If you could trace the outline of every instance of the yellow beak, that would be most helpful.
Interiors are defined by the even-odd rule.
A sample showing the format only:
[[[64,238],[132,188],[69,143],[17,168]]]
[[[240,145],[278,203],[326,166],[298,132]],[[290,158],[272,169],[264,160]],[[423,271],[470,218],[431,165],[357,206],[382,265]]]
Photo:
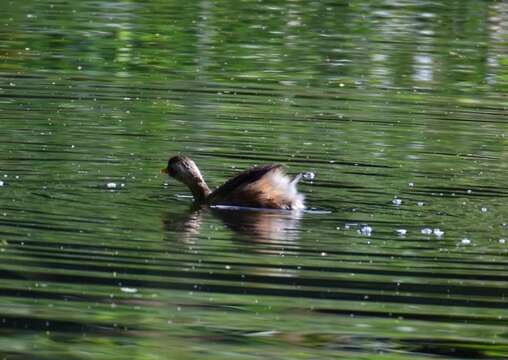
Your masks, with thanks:
[[[164,173],[165,174],[169,174],[169,170],[166,166],[166,168],[164,168],[160,170],[161,174]]]

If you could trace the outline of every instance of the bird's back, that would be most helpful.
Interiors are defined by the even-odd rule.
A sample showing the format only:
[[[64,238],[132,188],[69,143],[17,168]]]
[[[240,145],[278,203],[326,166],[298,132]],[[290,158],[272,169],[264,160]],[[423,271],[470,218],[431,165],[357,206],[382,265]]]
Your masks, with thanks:
[[[292,181],[283,171],[281,165],[274,164],[258,167],[254,167],[241,173],[229,180],[210,194],[208,198],[208,203],[212,205],[228,205],[277,209],[302,209],[304,197],[297,191],[296,186],[298,178]]]

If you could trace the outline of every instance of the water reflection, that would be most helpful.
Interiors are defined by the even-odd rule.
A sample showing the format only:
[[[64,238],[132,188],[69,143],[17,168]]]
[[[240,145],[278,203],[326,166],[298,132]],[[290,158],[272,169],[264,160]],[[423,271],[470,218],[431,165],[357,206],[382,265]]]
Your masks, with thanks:
[[[294,244],[298,239],[300,221],[303,215],[303,211],[292,211],[240,208],[229,206],[219,206],[209,207],[192,205],[187,212],[181,215],[176,215],[172,213],[165,213],[162,218],[163,227],[165,231],[179,234],[178,239],[184,242],[193,243],[196,236],[200,235],[200,230],[204,219],[208,216],[220,219],[226,228],[232,231],[237,235],[236,239],[243,241],[268,243],[273,242],[280,244]]]
[[[204,213],[208,212],[207,208],[199,205],[192,205],[187,211],[182,214],[175,215],[174,213],[164,212],[161,217],[163,229],[167,232],[175,233],[179,234],[178,240],[190,244],[194,243],[195,237],[200,234],[200,230],[203,220]]]

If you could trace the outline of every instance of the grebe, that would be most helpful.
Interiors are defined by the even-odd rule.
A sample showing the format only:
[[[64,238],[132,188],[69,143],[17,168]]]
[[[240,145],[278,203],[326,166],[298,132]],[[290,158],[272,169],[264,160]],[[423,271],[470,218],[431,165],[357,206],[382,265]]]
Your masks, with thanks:
[[[275,164],[253,167],[237,175],[212,192],[209,188],[194,161],[188,157],[179,155],[169,158],[167,167],[160,171],[165,173],[188,186],[197,204],[236,206],[275,209],[304,209],[304,196],[298,192],[296,186],[302,175],[297,175],[294,179],[290,179],[283,171],[281,165]]]

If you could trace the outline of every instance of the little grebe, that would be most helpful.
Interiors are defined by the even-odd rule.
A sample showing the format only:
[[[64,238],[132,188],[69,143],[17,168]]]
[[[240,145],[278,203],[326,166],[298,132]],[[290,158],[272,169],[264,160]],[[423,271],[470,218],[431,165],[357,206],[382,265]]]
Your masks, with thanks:
[[[283,171],[281,165],[275,164],[251,168],[237,175],[212,192],[207,185],[194,161],[185,156],[179,155],[168,159],[168,166],[160,171],[165,173],[188,186],[196,202],[201,204],[216,205],[226,205],[276,209],[304,209],[304,196],[298,192],[296,186],[302,175],[297,175],[294,179],[290,179]]]

